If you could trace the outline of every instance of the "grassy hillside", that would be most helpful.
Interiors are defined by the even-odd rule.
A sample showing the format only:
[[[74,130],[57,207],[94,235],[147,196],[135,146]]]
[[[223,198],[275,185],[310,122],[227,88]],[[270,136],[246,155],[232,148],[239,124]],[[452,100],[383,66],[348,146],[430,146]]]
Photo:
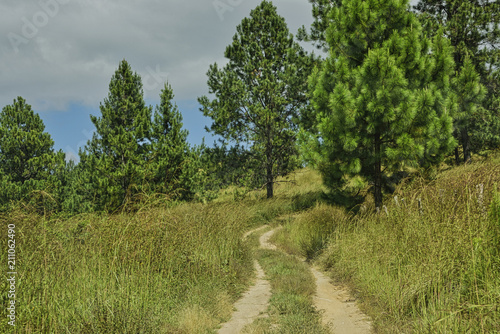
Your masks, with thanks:
[[[432,182],[417,177],[400,185],[393,196],[386,198],[385,207],[377,214],[368,199],[356,215],[323,203],[289,220],[282,234],[275,237],[288,250],[316,260],[329,270],[332,277],[339,282],[349,285],[363,304],[365,311],[373,317],[377,331],[383,333],[483,333],[500,332],[500,227],[500,196],[496,189],[500,181],[500,158],[495,158],[488,161],[475,163],[465,166],[450,168],[440,172]]]
[[[299,188],[290,183],[283,183],[276,188],[278,196],[272,200],[266,200],[264,191],[245,192],[240,189],[227,190],[216,202],[207,204],[187,203],[170,208],[146,207],[133,214],[91,214],[68,217],[63,216],[43,217],[20,210],[0,217],[4,237],[9,224],[15,224],[17,285],[16,321],[18,333],[210,333],[221,322],[229,319],[234,301],[252,280],[253,262],[249,244],[240,241],[244,231],[266,223],[280,215],[303,209],[314,204],[320,192],[311,192],[308,187]],[[8,300],[7,270],[2,270],[1,284],[1,308],[0,333],[13,332],[13,328],[7,324],[6,312]],[[1,237],[0,262],[7,266],[7,238]],[[292,178],[300,178],[301,172]]]
[[[57,332],[86,333],[212,333],[219,323],[229,319],[234,301],[252,280],[252,243],[240,241],[245,230],[276,220],[285,227],[274,239],[288,252],[302,255],[323,265],[336,281],[350,286],[368,314],[373,317],[378,333],[448,333],[500,331],[500,253],[500,197],[495,189],[500,180],[500,158],[441,171],[432,182],[416,177],[399,186],[394,195],[386,198],[386,207],[376,214],[369,198],[357,214],[321,201],[323,189],[319,175],[315,171],[301,170],[277,185],[275,199],[266,200],[264,191],[245,192],[241,189],[229,189],[211,204],[183,204],[172,207],[145,207],[137,213],[42,217],[19,210],[0,217],[3,226],[16,224],[17,290],[17,333]],[[8,305],[6,272],[4,269],[1,286],[2,305]],[[0,332],[13,332],[6,319],[6,307],[2,307]],[[7,251],[0,253],[0,261],[7,264]],[[1,238],[1,249],[6,249],[6,238]]]

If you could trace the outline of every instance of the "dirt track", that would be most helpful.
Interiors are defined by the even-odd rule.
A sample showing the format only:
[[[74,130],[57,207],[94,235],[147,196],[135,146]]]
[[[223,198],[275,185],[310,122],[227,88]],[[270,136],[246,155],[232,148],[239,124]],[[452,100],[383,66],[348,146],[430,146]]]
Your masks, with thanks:
[[[371,323],[363,313],[359,309],[356,304],[354,299],[350,297],[349,293],[341,288],[331,284],[329,278],[312,266],[311,270],[316,280],[317,291],[314,297],[314,303],[316,307],[322,314],[322,318],[323,324],[327,326],[332,333],[358,334],[371,333]]]
[[[311,270],[316,280],[316,294],[314,298],[315,307],[321,312],[324,325],[329,328],[332,333],[343,334],[363,334],[372,332],[370,320],[359,310],[354,300],[347,291],[330,283],[330,279],[315,268],[311,266]],[[265,278],[265,274],[256,260],[254,265],[257,273],[257,279],[255,284],[234,305],[236,310],[233,314],[229,322],[225,323],[218,332],[220,334],[233,334],[240,333],[243,328],[248,324],[252,323],[256,318],[264,316],[269,304],[269,300],[271,296],[271,290],[269,282]],[[280,228],[269,231],[261,235],[259,239],[261,248],[275,250],[277,247],[269,242],[270,237]],[[257,229],[247,232],[243,238],[266,227],[266,225]]]
[[[234,311],[231,319],[222,326],[218,333],[221,334],[231,334],[240,333],[244,326],[253,322],[257,318],[265,313],[269,305],[269,300],[271,296],[271,289],[269,281],[264,279],[265,275],[259,263],[255,260],[254,265],[257,275],[257,279],[255,283],[234,305],[236,311]],[[242,237],[245,239],[251,234],[267,227],[266,225],[259,228],[248,232]],[[270,232],[266,232],[260,239],[261,248],[263,244],[262,237]],[[263,243],[267,244],[267,240]]]

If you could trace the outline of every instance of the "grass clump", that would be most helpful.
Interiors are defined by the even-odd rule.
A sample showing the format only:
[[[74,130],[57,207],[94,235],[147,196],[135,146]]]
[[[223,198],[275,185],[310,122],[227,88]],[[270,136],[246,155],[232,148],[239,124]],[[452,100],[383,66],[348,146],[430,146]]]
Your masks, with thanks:
[[[272,292],[272,296],[270,300],[269,317],[258,319],[244,329],[244,333],[291,333],[295,334],[302,333],[306,334],[313,333],[328,333],[321,324],[321,317],[312,304],[312,297],[315,292],[315,287],[314,278],[307,265],[296,258],[277,251],[265,250],[258,250],[257,257],[271,284]]]
[[[341,221],[345,221],[348,217],[342,208],[331,206],[324,203],[317,203],[316,206],[300,213],[288,216],[280,220],[283,227],[273,235],[272,240],[274,242],[287,253],[297,255],[306,258],[308,261],[318,256],[326,247],[330,238],[336,227]]]
[[[356,216],[335,220],[336,228],[331,236],[328,247],[320,257],[320,261],[337,280],[349,283],[365,302],[365,308],[375,321],[376,330],[385,333],[488,333],[500,331],[500,279],[499,240],[500,230],[498,221],[499,197],[496,186],[500,181],[500,165],[498,159],[450,169],[439,174],[430,182],[423,179],[417,179],[402,185],[396,190],[394,198],[387,199],[384,210],[379,213],[367,209]],[[311,215],[311,222],[318,219]]]

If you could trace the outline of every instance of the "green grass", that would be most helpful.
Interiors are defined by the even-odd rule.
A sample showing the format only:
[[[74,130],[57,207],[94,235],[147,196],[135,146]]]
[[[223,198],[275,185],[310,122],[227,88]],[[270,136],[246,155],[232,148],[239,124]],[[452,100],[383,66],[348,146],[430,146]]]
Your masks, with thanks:
[[[308,334],[314,333],[317,334],[328,333],[321,324],[321,317],[312,304],[312,297],[315,292],[315,285],[314,278],[307,265],[295,257],[287,255],[279,251],[265,250],[257,250],[257,258],[271,284],[272,295],[268,312],[270,317],[259,318],[245,328],[244,333],[264,334],[268,333],[299,334],[299,333]]]
[[[442,171],[431,181],[416,177],[400,186],[396,191],[397,201],[391,196],[386,197],[387,215],[384,209],[377,215],[369,199],[358,214],[346,213],[342,209],[320,204],[284,222],[283,232],[275,238],[282,245],[301,255],[316,259],[324,268],[328,268],[334,279],[351,287],[352,292],[362,303],[362,308],[373,318],[376,331],[382,333],[491,333],[500,332],[500,223],[500,197],[495,189],[500,182],[500,160],[496,158]],[[480,183],[484,189],[483,196],[479,195]]]
[[[14,214],[4,220],[8,223],[15,223],[17,232],[18,285],[17,324],[27,333],[47,332],[96,333],[169,333],[183,328],[185,309],[205,310],[213,326],[230,315],[232,301],[244,288],[252,266],[249,251],[240,239],[244,226],[240,221],[247,219],[248,212],[237,210],[237,205],[202,206],[204,205],[181,205],[174,209],[158,209],[133,215],[87,215],[64,219],[53,218],[49,220],[34,215]],[[0,332],[8,332],[11,328],[2,317]],[[6,294],[2,294],[4,306],[7,301]]]
[[[213,333],[220,323],[230,318],[233,303],[251,282],[256,239],[240,240],[245,231],[264,224],[282,224],[285,228],[273,239],[286,251],[316,261],[329,270],[334,279],[349,286],[363,308],[373,318],[376,331],[384,333],[500,333],[500,197],[494,188],[500,189],[500,159],[493,158],[486,161],[448,169],[437,173],[432,181],[416,177],[399,186],[395,193],[398,200],[389,195],[384,202],[388,212],[374,213],[372,202],[368,199],[357,214],[321,202],[323,188],[318,173],[303,169],[277,185],[275,199],[265,200],[265,190],[223,194],[217,201],[207,204],[188,203],[170,207],[148,206],[135,213],[45,217],[19,210],[1,216],[0,262],[7,266],[7,224],[16,224],[17,292],[16,333]],[[273,285],[270,317],[258,320],[253,328],[255,333],[321,333],[317,314],[311,306],[311,284],[301,287],[300,282],[312,282],[306,265],[279,252],[259,251],[258,256]],[[7,323],[8,288],[5,268],[0,275],[0,333],[15,332]],[[484,194],[479,196],[478,184],[483,184]]]
[[[68,217],[63,215],[48,217],[41,216],[22,210],[13,211],[0,217],[3,235],[0,239],[0,263],[7,265],[7,225],[16,224],[17,290],[17,333],[212,333],[219,323],[227,320],[231,317],[232,304],[247,287],[253,274],[252,245],[241,240],[244,231],[270,222],[278,216],[314,204],[316,194],[309,194],[307,186],[299,190],[293,183],[283,183],[276,187],[276,198],[267,201],[263,191],[252,192],[242,199],[226,198],[207,204],[188,203],[167,207],[148,204],[133,213],[109,214],[90,214]],[[6,269],[1,272],[0,294],[0,333],[11,333],[15,330],[7,324],[6,309],[9,302]]]

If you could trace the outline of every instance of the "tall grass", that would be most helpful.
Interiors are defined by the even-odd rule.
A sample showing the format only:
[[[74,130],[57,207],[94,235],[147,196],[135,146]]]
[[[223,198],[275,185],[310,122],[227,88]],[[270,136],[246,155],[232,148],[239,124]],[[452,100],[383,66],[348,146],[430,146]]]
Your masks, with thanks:
[[[18,271],[17,331],[28,333],[48,332],[95,333],[158,333],[181,332],[192,316],[193,312],[211,320],[201,319],[213,326],[230,315],[232,299],[244,285],[252,266],[247,247],[240,239],[244,225],[240,221],[247,219],[248,212],[238,210],[234,204],[207,206],[190,204],[170,209],[157,209],[132,215],[88,215],[48,220],[38,216],[19,213],[4,217],[5,223],[16,223]],[[10,332],[4,316],[0,325],[0,332]],[[2,305],[6,305],[6,294],[2,293]],[[6,263],[5,256],[2,252],[1,261]]]
[[[319,260],[337,280],[347,283],[364,303],[365,310],[374,318],[376,330],[383,333],[487,333],[500,332],[500,219],[500,196],[495,186],[500,183],[500,160],[493,160],[450,169],[439,174],[433,182],[418,178],[402,184],[391,197],[386,199],[384,208],[378,213],[367,202],[357,215],[339,212],[340,209],[319,205],[290,222],[288,231],[298,250],[312,256],[320,254]],[[317,236],[326,233],[328,242]]]
[[[106,214],[88,214],[69,217],[64,215],[45,217],[19,209],[1,216],[0,263],[7,265],[6,237],[8,224],[16,224],[17,290],[16,329],[7,324],[6,310],[8,301],[5,269],[1,273],[0,333],[43,333],[210,333],[220,323],[230,318],[233,302],[249,283],[253,268],[249,243],[240,241],[244,231],[252,227],[268,223],[279,215],[292,212],[313,205],[319,193],[307,187],[296,188],[297,182],[307,183],[309,174],[298,173],[294,183],[280,183],[276,189],[277,197],[266,201],[264,191],[254,191],[236,200],[232,195],[209,204],[191,203],[165,206],[159,202],[150,201],[133,208],[132,213]]]

